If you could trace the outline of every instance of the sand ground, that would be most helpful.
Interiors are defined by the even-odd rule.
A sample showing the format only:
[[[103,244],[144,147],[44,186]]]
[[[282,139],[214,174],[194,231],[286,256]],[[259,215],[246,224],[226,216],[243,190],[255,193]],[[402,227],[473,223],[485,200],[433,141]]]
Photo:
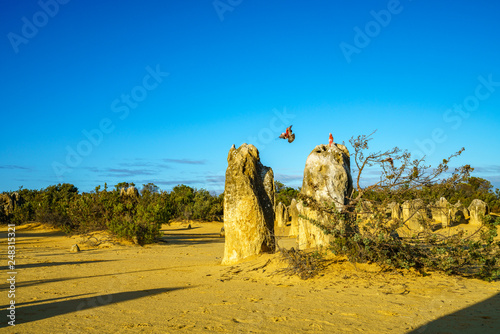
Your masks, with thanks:
[[[143,247],[131,244],[116,244],[103,233],[96,234],[94,238],[78,236],[68,237],[58,231],[39,224],[20,225],[16,229],[16,327],[8,326],[6,316],[8,303],[7,226],[0,227],[1,270],[0,333],[184,333],[215,332],[238,333],[294,333],[309,332],[346,333],[500,333],[500,282],[488,283],[480,280],[446,276],[436,273],[423,277],[411,272],[383,272],[375,265],[359,265],[355,267],[341,258],[331,258],[331,264],[322,275],[308,281],[275,273],[281,266],[278,254],[256,257],[235,266],[220,266],[225,240],[218,235],[223,223],[193,223],[190,230],[184,222],[163,227],[165,242]],[[290,247],[295,244],[295,239],[282,237],[279,244]],[[73,254],[69,248],[77,242],[82,250]]]

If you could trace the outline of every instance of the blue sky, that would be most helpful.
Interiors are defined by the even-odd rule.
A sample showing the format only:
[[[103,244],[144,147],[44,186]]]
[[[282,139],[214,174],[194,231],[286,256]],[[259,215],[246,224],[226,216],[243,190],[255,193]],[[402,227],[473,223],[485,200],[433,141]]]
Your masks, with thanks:
[[[500,3],[493,1],[432,1],[428,0],[352,1],[251,1],[247,0],[167,1],[52,0],[32,1],[3,0],[0,4],[0,48],[2,128],[0,132],[0,191],[16,190],[21,186],[36,190],[61,182],[73,183],[82,191],[89,191],[106,182],[111,185],[124,181],[138,184],[153,182],[166,191],[180,183],[217,192],[223,191],[227,154],[232,144],[252,143],[259,149],[262,163],[273,168],[276,179],[294,187],[300,186],[306,158],[316,145],[328,142],[328,133],[332,132],[336,142],[348,142],[350,137],[378,130],[371,145],[375,151],[397,146],[419,155],[425,154],[432,165],[465,146],[465,152],[452,166],[469,164],[476,168],[475,176],[484,177],[500,188],[500,135],[500,44],[498,38],[500,31]],[[291,123],[297,139],[291,144],[275,138]],[[365,181],[368,185],[376,171],[371,171]]]

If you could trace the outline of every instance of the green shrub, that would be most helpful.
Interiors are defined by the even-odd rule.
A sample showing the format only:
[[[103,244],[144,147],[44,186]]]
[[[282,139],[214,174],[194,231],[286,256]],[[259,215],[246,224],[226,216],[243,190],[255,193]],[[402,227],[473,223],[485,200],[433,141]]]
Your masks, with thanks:
[[[171,216],[171,207],[169,202],[167,193],[156,193],[146,192],[141,196],[120,195],[121,186],[112,191],[108,191],[106,185],[102,192],[98,186],[94,193],[84,193],[71,204],[70,215],[74,232],[83,233],[99,230],[103,230],[107,229],[118,237],[134,240],[141,244],[145,244],[155,242],[161,235],[160,230],[162,224],[168,224]]]
[[[282,202],[285,206],[289,206],[291,203],[292,199],[297,198],[299,191],[299,190],[289,187],[286,186],[282,183],[278,181],[275,181],[275,203],[277,203]]]

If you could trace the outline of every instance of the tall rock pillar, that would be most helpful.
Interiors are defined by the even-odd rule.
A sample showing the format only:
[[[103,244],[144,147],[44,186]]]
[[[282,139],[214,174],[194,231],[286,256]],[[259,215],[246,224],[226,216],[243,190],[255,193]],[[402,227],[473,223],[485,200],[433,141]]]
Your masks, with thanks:
[[[230,150],[228,156],[228,166],[226,173],[224,199],[224,219],[225,241],[224,257],[222,261],[222,265],[231,265],[247,257],[265,252],[271,252],[275,251],[274,226],[275,215],[274,210],[274,197],[275,193],[274,178],[272,169],[261,164],[257,148],[252,145],[243,144],[237,149],[233,146]]]
[[[313,199],[320,204],[334,204],[337,210],[340,211],[344,208],[346,198],[351,195],[353,189],[350,168],[350,157],[349,152],[344,145],[334,144],[332,146],[322,145],[317,145],[307,158],[304,173],[303,184],[301,190],[301,194]],[[320,228],[312,224],[309,220],[299,217],[299,233],[298,237],[299,249],[304,249],[319,246],[327,246],[330,241],[330,237],[324,233]],[[332,224],[332,217],[324,213],[315,210],[299,202],[297,207],[301,215],[317,221],[323,225],[328,226]]]

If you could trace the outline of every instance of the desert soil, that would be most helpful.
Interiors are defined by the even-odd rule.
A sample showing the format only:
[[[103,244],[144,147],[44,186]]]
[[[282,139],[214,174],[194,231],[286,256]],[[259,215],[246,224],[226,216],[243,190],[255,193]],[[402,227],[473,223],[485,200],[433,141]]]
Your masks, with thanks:
[[[111,240],[104,232],[93,236],[69,236],[38,223],[16,226],[16,276],[15,297],[16,327],[8,326],[6,316],[8,303],[7,226],[0,227],[1,270],[1,310],[0,333],[184,333],[215,332],[238,333],[299,333],[304,332],[351,333],[500,333],[500,282],[491,283],[434,273],[424,277],[412,272],[382,272],[377,265],[353,265],[341,258],[330,257],[330,266],[320,276],[307,280],[276,273],[283,265],[278,254],[268,254],[253,258],[233,266],[220,266],[225,240],[218,235],[223,223],[191,223],[191,230],[182,222],[163,227],[165,242],[143,247]],[[279,243],[284,247],[294,246],[296,240],[282,236]],[[69,248],[76,243],[82,248],[80,252],[72,253]]]

